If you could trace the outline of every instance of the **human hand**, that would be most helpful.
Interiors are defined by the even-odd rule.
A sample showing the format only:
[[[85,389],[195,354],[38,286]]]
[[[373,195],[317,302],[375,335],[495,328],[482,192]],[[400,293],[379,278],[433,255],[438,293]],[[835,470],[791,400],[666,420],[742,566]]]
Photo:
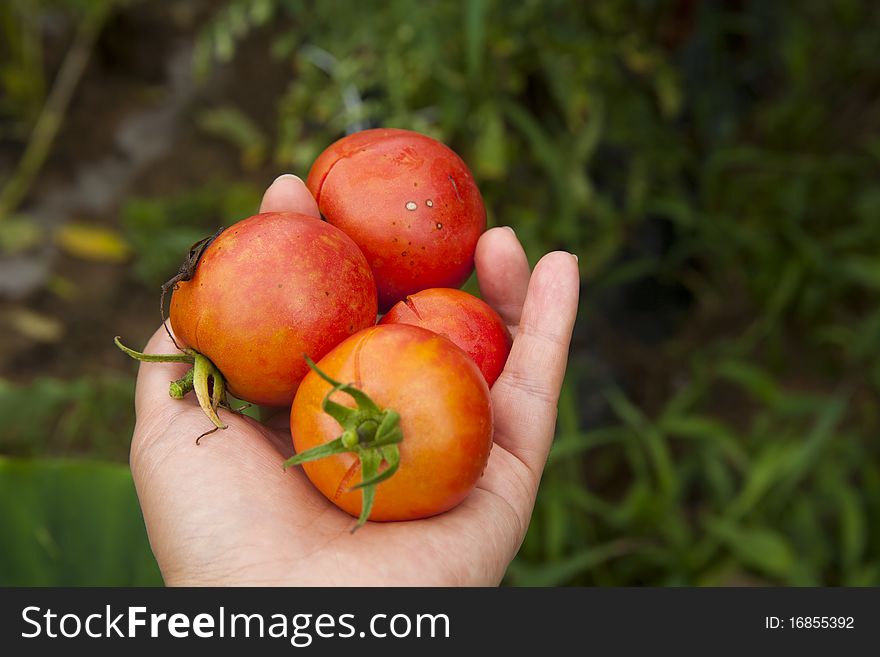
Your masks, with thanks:
[[[459,506],[443,514],[418,521],[367,524],[354,534],[349,533],[355,519],[333,505],[314,488],[300,468],[282,469],[281,465],[293,452],[287,408],[265,424],[248,417],[225,412],[226,430],[210,435],[197,446],[194,439],[205,430],[207,420],[194,399],[174,400],[168,396],[168,382],[182,376],[187,366],[173,363],[141,363],[137,382],[136,403],[137,422],[132,440],[130,462],[152,548],[167,585],[496,585],[523,541],[554,432],[556,412],[578,300],[579,280],[576,259],[566,252],[547,253],[530,274],[527,259],[512,230],[494,227],[482,236],[476,250],[476,267],[483,298],[502,316],[515,338],[505,369],[491,390],[495,419],[494,444],[485,473],[474,490]],[[272,184],[264,195],[260,211],[295,211],[319,217],[317,205],[300,179],[285,175]],[[146,353],[173,353],[174,345],[161,327],[148,342]]]

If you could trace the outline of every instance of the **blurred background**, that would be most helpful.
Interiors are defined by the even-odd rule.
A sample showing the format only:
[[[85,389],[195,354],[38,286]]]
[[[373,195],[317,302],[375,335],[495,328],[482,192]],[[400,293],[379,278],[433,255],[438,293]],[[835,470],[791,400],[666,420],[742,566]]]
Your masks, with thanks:
[[[0,585],[160,585],[126,464],[133,419],[134,364],[111,344],[115,334],[140,347],[158,324],[158,286],[173,274],[191,242],[256,211],[262,190],[281,172],[305,174],[318,152],[348,131],[384,125],[419,130],[447,142],[469,162],[487,202],[492,225],[513,225],[533,263],[545,251],[562,248],[580,255],[582,298],[554,446],[527,538],[505,581],[511,585],[880,585],[880,364],[875,357],[880,339],[880,3],[843,0],[768,3],[757,0],[431,1],[350,2],[281,0],[3,0],[0,4],[0,539]]]

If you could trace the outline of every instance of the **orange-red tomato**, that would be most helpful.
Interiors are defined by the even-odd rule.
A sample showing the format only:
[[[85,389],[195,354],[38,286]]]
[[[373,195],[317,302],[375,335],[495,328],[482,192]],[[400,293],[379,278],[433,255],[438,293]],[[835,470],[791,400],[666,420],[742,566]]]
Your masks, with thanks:
[[[419,519],[447,511],[462,501],[475,486],[487,463],[492,443],[492,410],[488,386],[472,359],[447,339],[420,327],[390,324],[365,329],[341,343],[317,364],[331,378],[356,385],[381,407],[398,411],[403,438],[399,445],[401,463],[397,472],[378,485],[370,520],[389,521]],[[291,430],[296,451],[300,453],[333,440],[341,434],[341,426],[321,409],[322,401],[332,386],[312,371],[302,381],[291,410]],[[355,517],[361,511],[362,491],[349,489],[361,481],[359,460],[354,453],[346,452],[302,464],[308,478],[329,500]],[[332,401],[354,408],[350,396],[336,391]]]
[[[368,264],[357,246],[341,231],[321,220],[297,213],[261,213],[226,228],[205,250],[191,280],[179,282],[171,298],[170,321],[179,341],[208,357],[222,371],[231,393],[244,400],[265,405],[290,405],[301,379],[309,371],[302,354],[319,359],[342,340],[375,322],[377,307],[375,287]]]
[[[512,337],[500,316],[485,302],[463,291],[449,288],[432,288],[411,295],[394,306],[381,320],[380,324],[409,324],[422,327],[447,337],[473,358],[491,387],[503,370],[512,344]]]
[[[486,224],[486,213],[480,193],[467,166],[456,153],[440,142],[415,132],[395,129],[374,129],[353,134],[334,143],[319,156],[309,172],[307,184],[326,220],[348,234],[364,252],[373,271],[377,286],[380,309],[386,310],[409,294],[432,287],[459,287],[471,273],[476,243]]]

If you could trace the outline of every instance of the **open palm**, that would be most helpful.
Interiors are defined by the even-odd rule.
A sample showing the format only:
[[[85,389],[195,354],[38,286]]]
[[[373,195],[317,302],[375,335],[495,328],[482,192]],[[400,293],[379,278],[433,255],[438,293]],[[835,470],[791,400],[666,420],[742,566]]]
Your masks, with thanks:
[[[520,545],[529,522],[539,482],[554,431],[557,401],[565,368],[578,297],[577,263],[570,253],[556,252],[544,256],[531,274],[524,253],[512,230],[495,228],[482,235],[475,256],[482,296],[506,320],[515,338],[505,370],[492,389],[496,440],[484,475],[467,500],[449,512],[425,520],[391,523],[369,523],[352,535],[353,519],[317,492],[300,468],[282,469],[281,463],[293,453],[286,409],[264,424],[250,418],[224,413],[229,429],[210,435],[197,446],[194,439],[210,425],[194,400],[176,401],[168,396],[168,382],[182,376],[186,366],[168,363],[141,363],[136,396],[137,422],[131,446],[131,465],[150,541],[166,583],[180,585],[497,585]],[[286,175],[275,181],[264,196],[261,211],[297,211],[318,216],[316,204],[300,180]],[[174,345],[160,327],[147,346],[147,353],[174,353]]]

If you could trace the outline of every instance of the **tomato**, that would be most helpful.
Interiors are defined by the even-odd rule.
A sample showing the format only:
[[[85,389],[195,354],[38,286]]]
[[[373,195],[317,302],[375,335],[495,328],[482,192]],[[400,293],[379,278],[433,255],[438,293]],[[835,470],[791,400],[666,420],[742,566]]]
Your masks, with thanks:
[[[178,282],[169,307],[171,323],[179,342],[206,356],[220,369],[232,394],[244,400],[265,405],[290,405],[298,385],[309,369],[301,354],[319,359],[340,341],[375,322],[377,307],[375,285],[366,260],[354,242],[341,231],[316,218],[296,213],[264,213],[245,219],[224,230],[205,250],[191,280]]]
[[[353,134],[334,143],[319,156],[309,172],[307,183],[325,219],[352,237],[365,254],[375,276],[380,309],[385,310],[408,295],[430,287],[459,287],[471,273],[476,243],[486,224],[486,214],[481,195],[466,164],[447,146],[419,133],[395,129],[374,129]]]
[[[460,290],[445,288],[426,289],[408,297],[394,306],[381,320],[380,324],[409,324],[422,327],[445,336],[465,351],[477,364],[490,387],[492,386],[504,368],[512,343],[511,335],[501,318],[490,306],[478,298]]]
[[[488,386],[472,359],[447,339],[423,328],[402,324],[388,324],[365,329],[342,342],[318,363],[318,369],[331,378],[350,383],[368,395],[380,408],[397,411],[402,438],[399,443],[399,470],[377,485],[370,519],[384,521],[409,520],[428,517],[448,510],[460,503],[476,485],[487,463],[492,443],[492,410]],[[297,455],[335,440],[343,431],[338,421],[322,410],[322,400],[333,387],[313,370],[303,379],[291,409],[291,430]],[[350,489],[361,481],[361,462],[355,452],[345,451],[302,464],[308,477],[331,502],[355,517],[361,513],[362,491]],[[343,391],[335,391],[330,399],[352,409],[355,403]]]

